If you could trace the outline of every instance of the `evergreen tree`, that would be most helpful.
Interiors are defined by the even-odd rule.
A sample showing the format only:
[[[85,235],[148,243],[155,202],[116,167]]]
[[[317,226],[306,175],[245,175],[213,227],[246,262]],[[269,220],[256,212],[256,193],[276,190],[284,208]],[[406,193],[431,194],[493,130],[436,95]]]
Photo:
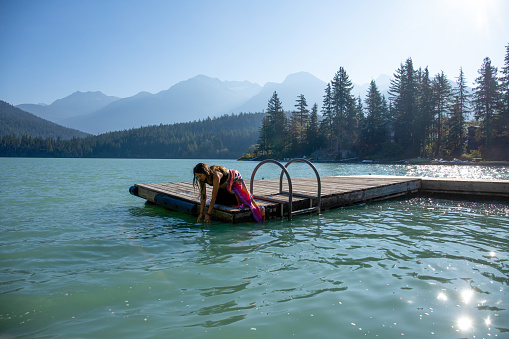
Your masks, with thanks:
[[[306,153],[310,154],[315,151],[319,148],[322,142],[319,132],[318,113],[318,107],[316,103],[315,103],[312,108],[309,118],[309,123],[307,127],[306,133],[307,137],[307,146]]]
[[[289,156],[296,156],[296,154],[300,154],[302,149],[302,142],[300,138],[301,132],[299,124],[298,119],[293,113],[290,120],[289,118],[287,122],[288,123],[287,127],[288,133],[287,140],[290,152]]]
[[[475,118],[481,122],[481,131],[484,142],[484,154],[487,159],[491,157],[490,149],[492,145],[494,125],[494,121],[497,115],[497,110],[500,104],[500,97],[498,80],[497,75],[498,69],[491,65],[491,61],[488,57],[484,59],[482,67],[478,70],[479,76],[475,81],[476,85],[473,95]]]
[[[502,99],[501,99],[499,124],[497,124],[498,128],[498,135],[504,137],[509,137],[509,43],[506,47],[506,53],[504,61],[504,67],[502,68],[500,82],[500,90]]]
[[[433,89],[433,96],[435,119],[434,131],[436,135],[434,149],[436,154],[440,157],[444,157],[446,154],[444,147],[447,141],[445,137],[446,133],[445,134],[446,117],[449,112],[451,97],[451,85],[443,71],[435,76],[432,87]]]
[[[351,116],[352,119],[350,127],[352,128],[351,137],[352,148],[356,153],[359,151],[361,132],[361,127],[363,126],[365,118],[364,113],[363,103],[360,94],[357,98],[356,103],[354,107],[354,111]]]
[[[320,134],[324,136],[324,137],[329,143],[326,148],[333,149],[332,139],[333,141],[333,103],[332,94],[331,83],[328,83],[325,92],[322,108],[322,114],[323,118],[320,125]]]
[[[258,144],[259,144],[258,148],[262,153],[262,155],[267,154],[270,152],[269,136],[270,132],[270,119],[268,115],[265,115],[262,121],[262,125],[260,126]]]
[[[307,126],[309,118],[309,111],[307,108],[307,103],[305,98],[303,94],[302,94],[300,95],[299,95],[295,105],[296,109],[294,112],[296,115],[300,126],[303,127]]]
[[[504,66],[501,71],[500,82],[499,86],[500,98],[498,110],[498,115],[493,129],[494,131],[494,136],[492,152],[492,156],[498,159],[509,160],[509,43],[506,47],[506,53],[504,61]]]
[[[466,80],[462,68],[460,68],[460,73],[457,79],[457,87],[454,91],[454,94],[458,101],[459,107],[459,115],[461,127],[460,142],[462,144],[464,143],[465,135],[464,127],[466,118],[470,113],[470,100],[471,96],[468,92],[468,87],[466,84]]]
[[[342,66],[337,73],[336,73],[332,82],[332,95],[333,117],[333,132],[338,141],[339,148],[350,148],[354,146],[355,140],[356,124],[357,120],[356,117],[355,100],[351,93],[353,85],[348,75]]]
[[[267,111],[268,119],[268,128],[267,141],[269,146],[273,153],[277,156],[284,154],[287,144],[287,132],[288,132],[286,116],[281,102],[276,92],[274,92],[268,103]]]
[[[362,133],[362,142],[364,151],[368,155],[372,155],[380,151],[386,140],[386,122],[387,108],[383,98],[374,80],[372,80],[365,99],[365,106],[366,117],[364,121]]]
[[[385,95],[382,95],[382,106],[383,118],[384,124],[388,124],[392,119],[392,117],[390,113],[390,108],[385,97]],[[388,131],[386,127],[383,127],[385,128],[387,134]]]
[[[433,94],[432,83],[429,77],[429,72],[427,66],[423,71],[419,68],[418,75],[418,96],[417,101],[418,111],[416,119],[416,132],[421,140],[420,155],[427,156],[435,156],[432,150],[433,142],[434,142],[432,129],[434,117],[433,102]]]
[[[297,109],[292,112],[292,120],[290,129],[291,133],[292,145],[292,149],[299,154],[303,152],[303,145],[305,141],[306,137],[305,133],[307,128],[309,117],[309,111],[307,108],[307,103],[305,98],[303,94],[301,94],[296,101],[295,108]]]
[[[393,108],[395,136],[394,138],[401,151],[401,156],[414,156],[418,155],[423,136],[419,134],[415,123],[417,119],[418,109],[417,100],[418,94],[416,72],[413,67],[413,63],[410,57],[405,64],[401,65],[394,75],[394,78],[391,83],[389,94],[393,104]]]
[[[445,149],[448,155],[455,158],[460,157],[463,153],[463,145],[462,136],[464,127],[463,126],[463,118],[462,109],[459,97],[454,97],[454,102],[451,106],[449,119],[447,120],[445,128],[446,138]]]

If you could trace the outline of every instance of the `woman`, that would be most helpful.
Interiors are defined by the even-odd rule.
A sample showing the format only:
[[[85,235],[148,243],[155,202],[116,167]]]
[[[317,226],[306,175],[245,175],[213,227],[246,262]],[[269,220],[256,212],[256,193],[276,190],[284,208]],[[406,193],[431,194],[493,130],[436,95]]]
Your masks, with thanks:
[[[264,207],[259,207],[245,185],[241,175],[237,170],[229,170],[222,166],[213,165],[209,166],[203,163],[198,163],[194,168],[193,172],[194,176],[193,181],[193,186],[197,187],[199,182],[200,196],[201,202],[200,209],[200,213],[196,222],[200,222],[204,215],[206,199],[206,188],[205,183],[213,187],[211,201],[207,212],[204,218],[205,222],[210,222],[210,216],[218,195],[224,194],[226,190],[230,195],[234,195],[238,204],[238,208],[242,208],[245,205],[249,206],[252,212],[254,217],[257,222],[263,222],[264,218]]]

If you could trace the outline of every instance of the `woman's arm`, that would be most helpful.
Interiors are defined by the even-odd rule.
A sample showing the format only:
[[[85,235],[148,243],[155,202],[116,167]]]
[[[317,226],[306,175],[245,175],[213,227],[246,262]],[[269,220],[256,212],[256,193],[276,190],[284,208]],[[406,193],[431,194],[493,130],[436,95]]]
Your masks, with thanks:
[[[205,216],[205,220],[206,222],[210,222],[210,216],[212,212],[214,206],[218,191],[222,174],[218,173],[219,172],[214,172],[213,175],[213,187],[211,199],[208,210],[207,214]]]
[[[203,216],[203,214],[206,202],[206,187],[205,183],[200,182],[200,213],[198,217],[197,222],[200,222]]]

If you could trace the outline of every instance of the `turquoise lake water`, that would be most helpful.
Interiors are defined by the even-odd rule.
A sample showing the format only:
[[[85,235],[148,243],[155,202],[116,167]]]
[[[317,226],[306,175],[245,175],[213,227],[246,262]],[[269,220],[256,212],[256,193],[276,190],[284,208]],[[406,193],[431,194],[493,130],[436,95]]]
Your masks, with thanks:
[[[291,221],[272,220],[264,224],[248,223],[237,225],[214,222],[210,224],[196,223],[195,217],[144,204],[144,200],[128,194],[129,187],[135,183],[191,181],[195,160],[66,159],[0,158],[0,185],[2,192],[0,203],[0,337],[41,338],[333,338],[509,338],[509,204],[489,201],[455,201],[418,197],[393,200],[327,211],[320,215],[297,216]],[[509,180],[509,167],[315,164],[321,175],[379,174]],[[205,161],[210,164],[219,164],[238,169],[248,179],[257,162]],[[291,177],[315,175],[306,165],[295,163],[290,168]],[[256,177],[277,178],[280,170],[274,165],[263,165]]]

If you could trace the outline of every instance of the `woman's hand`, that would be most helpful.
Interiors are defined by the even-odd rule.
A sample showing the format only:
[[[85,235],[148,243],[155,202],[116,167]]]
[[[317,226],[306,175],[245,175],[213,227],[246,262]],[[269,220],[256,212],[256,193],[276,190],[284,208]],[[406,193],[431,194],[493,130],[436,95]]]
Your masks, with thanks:
[[[208,214],[205,214],[205,216],[204,221],[208,223],[211,222],[210,214],[206,213]],[[197,219],[197,222],[200,222],[203,217],[203,215],[204,214],[200,213]]]

